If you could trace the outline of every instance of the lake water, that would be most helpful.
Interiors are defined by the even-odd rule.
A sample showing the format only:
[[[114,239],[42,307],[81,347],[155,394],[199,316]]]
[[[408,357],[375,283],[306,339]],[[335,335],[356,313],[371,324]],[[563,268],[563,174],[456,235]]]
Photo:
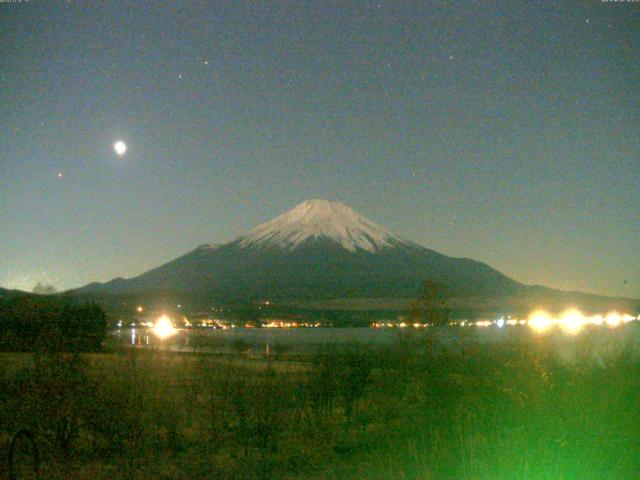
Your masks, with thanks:
[[[224,330],[204,329],[192,329],[176,330],[174,334],[164,339],[159,338],[148,328],[124,328],[113,331],[113,335],[117,343],[143,349],[166,350],[188,352],[238,353],[242,352],[257,355],[268,355],[286,352],[295,353],[308,353],[316,350],[323,345],[345,346],[355,342],[374,345],[390,344],[402,336],[411,335],[417,337],[426,334],[424,329],[400,328],[237,328]],[[494,325],[487,327],[444,328],[436,329],[436,343],[444,348],[455,347],[464,339],[486,344],[510,341],[523,341],[544,342],[564,356],[570,358],[580,349],[590,348],[596,354],[619,351],[625,347],[640,348],[640,322],[633,322],[613,328],[602,326],[586,326],[580,333],[569,334],[557,328],[543,334],[537,334],[524,325],[498,327]]]

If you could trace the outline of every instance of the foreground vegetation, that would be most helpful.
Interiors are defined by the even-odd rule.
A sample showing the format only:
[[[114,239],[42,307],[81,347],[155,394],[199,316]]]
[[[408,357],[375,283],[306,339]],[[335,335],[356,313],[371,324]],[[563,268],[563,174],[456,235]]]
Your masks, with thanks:
[[[42,295],[30,295],[24,294],[4,298],[0,295],[0,351],[22,352],[41,351],[91,352],[100,350],[107,333],[107,319],[101,308],[93,304],[74,304],[60,298]]]
[[[97,354],[25,353],[2,354],[0,394],[0,465],[5,472],[10,436],[22,428],[33,432],[40,451],[40,475],[42,479],[69,478],[218,478],[241,479],[281,478],[478,479],[633,479],[640,470],[640,353],[633,347],[612,349],[605,354],[594,354],[592,336],[603,332],[585,332],[576,341],[580,343],[577,356],[569,363],[558,358],[544,339],[522,340],[496,345],[480,345],[466,337],[445,349],[436,346],[429,335],[400,335],[394,345],[382,348],[356,344],[345,347],[327,346],[311,356],[290,361],[256,358],[128,350]],[[29,455],[19,449],[15,464],[21,478],[30,478]]]

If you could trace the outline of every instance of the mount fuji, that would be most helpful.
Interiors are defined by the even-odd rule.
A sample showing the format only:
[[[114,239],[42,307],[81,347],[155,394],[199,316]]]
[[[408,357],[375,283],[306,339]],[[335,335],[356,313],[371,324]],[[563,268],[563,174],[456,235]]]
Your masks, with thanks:
[[[316,241],[321,239],[341,246],[352,253],[361,250],[373,253],[383,249],[397,247],[409,243],[390,233],[387,229],[374,223],[358,214],[349,207],[341,203],[322,200],[311,200],[303,203],[274,219],[259,226],[250,232],[247,236],[240,239],[240,246],[245,247],[274,246],[287,250],[292,250],[302,247],[306,243]]]
[[[216,301],[261,301],[267,299],[302,302],[343,299],[414,299],[423,281],[432,280],[442,284],[449,298],[486,299],[547,296],[552,293],[565,299],[569,293],[519,283],[487,265],[470,259],[447,256],[402,238],[360,215],[342,203],[323,200],[309,200],[228,243],[220,245],[203,245],[176,259],[131,279],[118,278],[103,284],[93,283],[71,292],[95,296],[138,295],[188,294]]]

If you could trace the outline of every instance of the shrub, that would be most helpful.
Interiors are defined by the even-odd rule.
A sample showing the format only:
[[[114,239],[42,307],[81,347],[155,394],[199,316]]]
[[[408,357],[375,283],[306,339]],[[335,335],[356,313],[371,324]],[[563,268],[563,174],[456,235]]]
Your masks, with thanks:
[[[105,315],[99,307],[94,305],[71,305],[46,297],[17,297],[0,302],[0,349],[6,351],[65,351],[70,352],[99,351],[107,333],[107,324]]]

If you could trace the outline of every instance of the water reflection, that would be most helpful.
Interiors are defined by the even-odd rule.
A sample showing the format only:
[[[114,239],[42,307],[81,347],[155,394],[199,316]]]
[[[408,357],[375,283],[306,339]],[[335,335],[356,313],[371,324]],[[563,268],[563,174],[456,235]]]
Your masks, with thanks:
[[[377,345],[387,345],[406,335],[415,338],[434,333],[431,329],[391,329],[357,328],[244,329],[240,328],[226,330],[193,328],[176,330],[175,335],[162,339],[158,338],[151,329],[139,327],[131,329],[130,336],[119,329],[113,333],[121,344],[138,348],[190,352],[203,352],[219,354],[245,354],[266,356],[310,353],[327,344],[339,346],[354,343]],[[568,318],[564,329],[545,328],[547,324],[541,318],[538,326],[545,331],[545,343],[563,356],[572,357],[574,351],[586,342],[592,342],[595,352],[631,343],[640,347],[640,322],[621,323],[618,328],[613,329],[606,323],[583,326],[568,335],[566,329],[573,326]],[[514,341],[540,341],[539,331],[520,324],[508,327],[506,321],[503,328],[451,328],[437,329],[435,333],[437,348],[456,348],[469,339],[482,344],[487,344]]]
[[[149,345],[149,332],[146,330],[139,329],[135,328],[131,328],[130,341],[130,346],[140,346]],[[115,336],[118,338],[122,338],[122,333],[120,329],[115,331]]]

